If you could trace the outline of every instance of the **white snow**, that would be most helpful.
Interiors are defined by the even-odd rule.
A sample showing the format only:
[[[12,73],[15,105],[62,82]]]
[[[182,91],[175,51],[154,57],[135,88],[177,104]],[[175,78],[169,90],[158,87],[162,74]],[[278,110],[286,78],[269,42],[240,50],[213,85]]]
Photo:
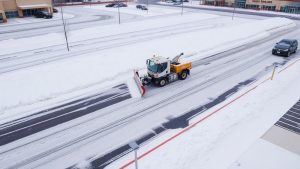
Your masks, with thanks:
[[[125,34],[132,31],[143,31],[145,32],[138,44],[132,44],[123,46],[116,48],[97,51],[92,52],[79,55],[79,56],[59,61],[5,74],[0,76],[0,101],[1,120],[12,120],[6,117],[17,117],[14,113],[18,113],[21,107],[23,116],[28,108],[24,110],[23,107],[29,107],[38,102],[44,102],[52,99],[64,94],[91,86],[107,84],[107,81],[113,81],[113,84],[124,82],[124,75],[127,77],[132,76],[132,70],[135,68],[143,68],[146,59],[155,54],[161,55],[165,57],[172,57],[182,52],[187,54],[191,53],[198,57],[182,58],[188,60],[193,60],[197,59],[242,45],[248,42],[264,38],[277,31],[295,26],[294,22],[290,20],[282,18],[273,18],[264,20],[252,21],[241,19],[237,19],[233,21],[229,18],[223,18],[215,15],[195,13],[190,13],[182,16],[174,15],[158,19],[147,20],[136,22],[127,23],[120,25],[112,25],[71,31],[69,38],[71,42],[93,38],[100,38],[111,35]],[[0,51],[3,56],[8,53],[26,50],[31,50],[37,47],[44,47],[53,45],[62,44],[64,40],[62,34],[48,34],[46,35],[29,38],[1,41],[0,44]],[[175,35],[164,37],[158,33],[159,38],[146,41],[142,39],[148,36],[147,31],[156,28],[172,27],[172,25],[187,24],[193,23],[191,28],[183,28],[184,34],[179,33]],[[172,30],[167,30],[168,33],[172,34]]]
[[[226,101],[216,106],[210,110],[192,120],[192,125],[206,116],[219,109],[219,111],[205,119],[182,134],[146,155],[138,161],[139,168],[148,169],[164,168],[165,169],[180,169],[184,168],[193,169],[224,169],[236,165],[236,160],[247,151],[251,152],[240,160],[242,166],[244,162],[247,168],[292,168],[296,169],[299,164],[299,156],[287,151],[269,144],[260,141],[256,142],[293,104],[299,100],[299,92],[300,80],[300,59],[293,63],[290,63],[290,67],[284,71],[278,74],[281,69],[276,71],[274,80],[263,81],[271,76],[269,75],[252,85],[233,95]],[[142,146],[139,150],[139,155],[141,156],[163,142],[182,131],[183,130],[172,130],[158,138]],[[131,153],[105,168],[107,169],[114,168],[119,168],[126,164],[133,159],[133,154]],[[249,90],[251,91],[222,109],[222,107]],[[261,161],[259,157],[253,155],[254,151],[266,160]],[[131,164],[128,168],[134,168],[134,164]],[[238,166],[231,168],[240,168]]]
[[[261,168],[280,169],[284,168],[291,169],[297,169],[300,165],[300,156],[284,149],[271,143],[266,141],[263,139],[258,139],[246,152],[242,157],[242,158],[235,162],[234,163],[229,169],[246,169]]]
[[[228,58],[223,58],[207,65],[193,68],[193,74],[183,87],[181,82],[172,84],[166,88],[150,90],[145,98],[137,98],[138,92],[133,81],[133,69],[145,67],[145,60],[154,54],[166,57],[172,57],[182,52],[186,53],[184,60],[196,61],[207,56],[240,46],[256,40],[262,40],[280,31],[296,27],[292,20],[280,18],[274,18],[263,20],[254,20],[239,18],[233,19],[215,15],[196,13],[186,13],[182,16],[176,13],[161,17],[150,17],[144,20],[113,25],[100,26],[69,32],[70,42],[78,42],[84,40],[104,40],[105,44],[113,48],[99,49],[100,43],[91,44],[96,49],[77,56],[77,51],[86,50],[87,46],[72,48],[70,53],[74,56],[61,60],[0,75],[0,123],[10,121],[54,105],[109,88],[116,84],[127,83],[134,98],[113,106],[95,112],[37,133],[1,147],[1,151],[12,150],[1,156],[1,162],[3,166],[13,166],[16,159],[22,162],[86,135],[94,134],[90,137],[25,166],[23,168],[64,168],[79,162],[78,167],[88,167],[90,160],[145,133],[150,128],[158,125],[170,118],[175,117],[192,108],[209,100],[240,82],[243,78],[247,79],[268,66],[275,61],[283,61],[278,57],[269,57],[272,42],[239,53]],[[299,84],[299,63],[280,74],[276,74],[274,81],[268,81],[237,101],[180,136],[139,161],[141,168],[202,168],[206,169],[228,167],[290,107],[299,96],[295,89]],[[53,34],[21,39],[13,39],[0,42],[1,58],[16,52],[29,53],[38,51],[40,47],[46,47],[45,51],[49,50],[50,56],[57,48],[52,45],[64,45],[64,38],[62,34]],[[139,154],[143,153],[180,130],[172,130],[140,148]],[[212,112],[236,97],[239,93],[232,96],[225,102],[204,113],[192,121],[192,123]],[[131,153],[107,168],[118,168],[132,158]],[[120,125],[109,130],[96,134],[94,132],[115,124]],[[147,106],[158,103],[162,105],[154,110]],[[202,85],[211,88],[204,90],[194,90]],[[248,58],[243,52],[254,54]],[[128,8],[128,13],[134,13],[133,8]],[[288,35],[299,35],[298,30]],[[279,107],[266,106],[281,103]],[[174,93],[181,93],[181,96],[173,97]],[[249,62],[253,67],[244,68]],[[251,86],[240,91],[246,92]],[[133,114],[142,110],[141,115]],[[231,72],[231,70],[240,70],[241,72]],[[115,44],[114,40],[123,44]],[[223,66],[229,62],[230,66]],[[233,75],[238,73],[239,77]]]

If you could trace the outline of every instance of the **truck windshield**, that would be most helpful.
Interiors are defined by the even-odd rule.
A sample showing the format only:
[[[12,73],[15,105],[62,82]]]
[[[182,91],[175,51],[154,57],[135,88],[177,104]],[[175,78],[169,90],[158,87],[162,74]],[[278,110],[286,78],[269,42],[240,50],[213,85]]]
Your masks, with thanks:
[[[157,73],[158,71],[158,64],[154,64],[156,63],[150,60],[147,60],[147,66],[148,70],[154,73]]]

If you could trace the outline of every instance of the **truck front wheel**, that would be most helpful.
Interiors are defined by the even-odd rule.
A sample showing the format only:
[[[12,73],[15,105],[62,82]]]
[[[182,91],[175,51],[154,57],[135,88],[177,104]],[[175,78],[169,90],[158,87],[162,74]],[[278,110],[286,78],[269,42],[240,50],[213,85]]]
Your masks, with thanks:
[[[166,79],[161,79],[158,84],[161,88],[162,87],[165,86],[167,82]]]
[[[185,80],[187,77],[187,71],[185,70],[183,71],[179,74],[179,79],[181,80]]]

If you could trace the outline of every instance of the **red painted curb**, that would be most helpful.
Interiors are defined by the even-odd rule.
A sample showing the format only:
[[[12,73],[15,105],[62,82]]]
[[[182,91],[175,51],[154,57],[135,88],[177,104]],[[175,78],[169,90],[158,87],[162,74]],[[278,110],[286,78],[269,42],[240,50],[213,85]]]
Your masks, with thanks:
[[[300,59],[299,59],[295,61],[283,69],[278,72],[278,74],[284,71],[292,66],[299,61],[300,61]]]

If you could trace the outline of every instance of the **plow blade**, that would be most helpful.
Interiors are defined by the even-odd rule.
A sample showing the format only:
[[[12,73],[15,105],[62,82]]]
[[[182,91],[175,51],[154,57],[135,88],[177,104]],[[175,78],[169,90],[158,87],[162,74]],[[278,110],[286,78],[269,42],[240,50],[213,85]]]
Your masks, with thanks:
[[[145,88],[142,83],[141,78],[140,80],[139,74],[137,70],[134,70],[134,79],[136,84],[139,89],[141,96],[143,97],[145,93]]]

